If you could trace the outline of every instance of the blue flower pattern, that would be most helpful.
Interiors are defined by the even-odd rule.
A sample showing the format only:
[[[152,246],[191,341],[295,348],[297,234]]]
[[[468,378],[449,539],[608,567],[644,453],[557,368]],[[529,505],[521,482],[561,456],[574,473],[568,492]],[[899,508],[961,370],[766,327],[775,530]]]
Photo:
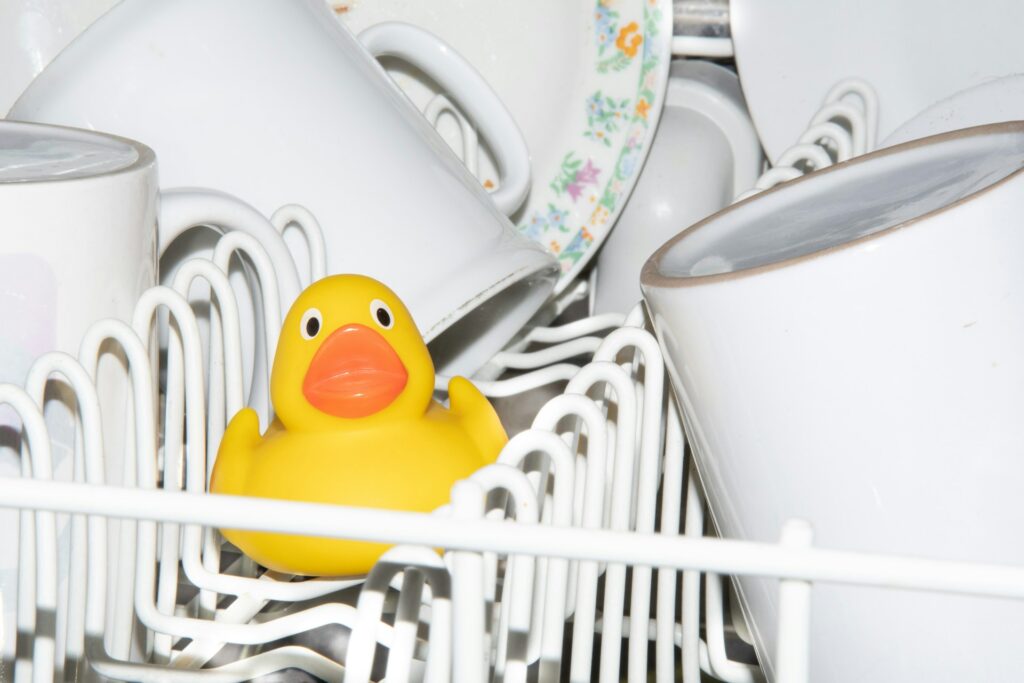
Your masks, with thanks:
[[[568,210],[560,210],[552,204],[548,204],[547,212],[537,211],[521,230],[523,234],[531,239],[539,241],[544,235],[552,230],[557,230],[561,232],[568,232],[569,230],[565,223],[568,216]]]
[[[614,44],[617,27],[618,14],[603,4],[598,3],[596,13],[595,31],[599,54],[603,54],[608,45]]]

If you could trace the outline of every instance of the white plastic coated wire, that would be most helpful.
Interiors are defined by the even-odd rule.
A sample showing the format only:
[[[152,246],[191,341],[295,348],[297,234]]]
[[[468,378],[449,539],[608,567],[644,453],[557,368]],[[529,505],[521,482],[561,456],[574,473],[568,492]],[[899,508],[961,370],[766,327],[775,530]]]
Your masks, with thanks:
[[[809,164],[812,169],[816,170],[827,167],[832,164],[832,159],[824,148],[816,144],[803,143],[799,143],[783,152],[779,159],[779,166],[794,166],[800,163],[804,163]]]
[[[270,280],[270,290],[274,289],[272,266],[261,256],[259,244],[246,244],[248,235],[227,234],[214,255],[215,269],[208,263],[186,263],[175,278],[174,289],[156,288],[141,299],[134,332],[110,321],[96,327],[105,332],[92,332],[84,356],[96,355],[104,340],[117,337],[131,360],[130,367],[146,369],[147,345],[142,342],[155,322],[158,308],[170,309],[172,322],[168,347],[163,424],[163,470],[157,473],[152,464],[160,462],[155,443],[156,423],[142,422],[136,436],[138,461],[127,480],[145,488],[155,488],[160,480],[166,489],[204,490],[210,473],[205,453],[214,451],[224,428],[216,424],[238,407],[241,394],[237,360],[238,328],[232,295],[223,273],[233,250],[244,246],[261,279]],[[152,632],[148,658],[157,663],[172,660],[179,666],[199,666],[217,649],[205,635],[211,632],[204,624],[213,614],[214,601],[207,599],[204,611],[202,590],[223,593],[249,591],[243,595],[250,603],[244,615],[266,603],[251,599],[255,592],[283,598],[278,589],[295,590],[295,598],[324,592],[315,582],[291,584],[268,580],[266,575],[250,586],[251,578],[218,575],[202,562],[218,550],[207,542],[201,547],[194,526],[187,527],[179,549],[177,526],[165,523],[159,530],[164,541],[158,554],[151,524],[140,526],[138,548],[127,542],[124,548],[136,550],[136,572],[118,585],[135,585],[134,614],[130,611],[121,630],[130,634],[132,618],[137,615]],[[520,588],[508,591],[510,596],[525,595],[526,599],[505,599],[499,607],[495,667],[511,667],[505,675],[519,676],[528,661],[540,656],[540,637],[531,630],[530,605],[541,604],[532,593],[532,581],[519,580]],[[198,331],[184,297],[193,281],[201,277],[211,284],[211,344],[224,346],[223,354],[210,353],[210,409],[204,421],[202,356]],[[622,317],[603,317],[558,329],[539,331],[537,338],[569,340],[548,354],[591,352],[600,340],[592,337],[575,343],[567,329],[578,334],[602,330],[621,322]],[[176,559],[180,557],[187,580],[200,589],[199,619],[178,616],[176,592],[179,578]],[[150,383],[156,372],[134,371],[137,387],[134,411],[146,415],[155,415],[154,392]],[[558,511],[552,518],[564,523],[572,475],[566,475],[564,463],[553,479],[557,493],[551,503]],[[606,421],[592,401],[579,397],[590,410],[579,407],[592,423],[590,443],[600,449]],[[239,631],[245,624],[222,623],[216,628],[225,641],[252,642],[268,635],[270,628],[258,635]],[[604,458],[593,454],[591,446],[586,452],[596,464],[588,481],[597,483],[602,495],[610,480],[605,477]],[[509,634],[515,637],[528,634],[533,646],[514,660],[508,657]],[[632,383],[622,379],[622,370],[609,362],[604,369],[618,383],[620,392],[631,399]],[[158,557],[162,561],[155,599],[138,587],[152,584],[151,576]],[[591,504],[588,518],[597,529],[611,513]],[[596,573],[591,581],[579,582],[575,575],[572,579],[582,595],[596,596]],[[567,597],[558,609],[548,609],[548,622],[573,609],[575,600]],[[280,318],[273,295],[264,296],[266,321]],[[562,634],[553,626],[547,630],[548,651],[553,660],[559,654],[550,643],[558,643]],[[635,515],[628,504],[619,503],[615,517],[619,526]],[[169,650],[175,638],[194,638],[188,649],[176,655]],[[514,562],[503,578],[515,585],[518,574]],[[551,574],[554,587],[561,583],[557,564]],[[591,382],[612,381],[593,370]],[[619,442],[627,445],[629,429],[620,431]],[[541,506],[550,498],[546,495],[535,494]],[[271,350],[276,340],[271,330],[267,342]],[[574,504],[584,500],[575,490],[572,495]],[[622,446],[623,458],[631,457],[629,447]],[[212,407],[224,402],[224,410],[217,413]],[[168,426],[186,424],[186,432]],[[590,495],[589,500],[600,503],[602,497]],[[280,625],[281,619],[259,625]],[[232,623],[238,616],[232,603]],[[550,595],[557,596],[560,590],[552,588]],[[132,550],[126,550],[125,559],[131,558]],[[271,632],[279,637],[288,630]],[[196,653],[205,646],[205,657]],[[573,397],[565,396],[563,401],[572,403]],[[557,599],[543,604],[559,605]],[[126,654],[127,642],[119,648]],[[134,668],[132,676],[143,675]],[[552,452],[550,440],[545,450]],[[540,474],[532,481],[541,482]]]
[[[644,670],[644,659],[646,648],[647,627],[645,623],[624,621],[623,624],[631,624],[632,635],[631,646],[633,648],[631,654],[631,664],[634,668],[634,676],[639,677]],[[620,342],[611,342],[612,338],[616,336],[624,338],[628,335],[637,335],[640,331],[635,330],[631,331],[623,330],[612,334],[609,338],[610,345],[605,348],[603,352],[603,357],[612,357],[624,347],[631,344]],[[639,577],[635,577],[633,604],[642,609],[644,603],[644,591],[640,588],[645,586],[649,580],[641,573]],[[574,660],[583,663],[590,660],[591,656],[590,651],[588,648],[589,644],[587,638],[579,638],[574,641],[574,646],[579,648],[576,655],[574,656]],[[644,332],[638,345],[647,347],[647,352],[659,359],[659,352],[652,338]],[[585,624],[584,630],[588,632],[595,626],[595,622],[580,618],[584,615],[578,612],[575,616],[575,622]],[[700,642],[700,646],[701,660],[708,661],[708,646]],[[631,314],[631,322],[635,325],[639,323],[641,318],[641,311],[638,309]],[[656,371],[652,371],[653,377],[653,383],[648,386],[659,387],[662,380]],[[670,595],[669,590],[661,593],[663,604],[662,610],[664,615],[666,611],[665,603],[671,605],[671,599],[666,603],[666,596]],[[614,658],[609,658],[610,664],[605,665],[604,670],[607,671],[614,667]],[[649,404],[658,404],[660,399],[653,397],[648,398]],[[662,617],[667,626],[672,624],[671,617]],[[649,501],[653,501],[651,495],[649,494],[640,494]],[[489,384],[484,390],[492,390],[497,387]],[[649,516],[653,516],[653,508],[648,506]],[[672,642],[671,636],[667,641],[671,648]],[[709,671],[709,664],[702,668]],[[681,445],[680,450],[678,455],[681,460]],[[611,620],[612,625],[616,623],[615,620]],[[610,635],[614,636],[617,632],[612,632]],[[601,353],[594,357],[602,357]],[[612,600],[615,600],[617,596],[612,596]],[[612,653],[605,656],[613,657]],[[668,633],[673,633],[670,627]],[[582,608],[588,606],[583,603]],[[659,366],[653,366],[659,370]],[[581,672],[581,676],[587,675]],[[653,421],[657,422],[656,416]],[[648,426],[645,430],[650,431]],[[556,402],[552,400],[552,405]],[[603,418],[598,418],[598,420],[603,420]],[[612,627],[613,630],[618,627]],[[672,671],[667,668],[666,671]],[[584,669],[582,665],[580,669]],[[660,390],[658,387],[658,394]],[[544,412],[542,409],[542,416]]]
[[[106,528],[103,518],[89,519],[88,539],[88,559],[83,561],[82,528],[76,524],[72,554],[72,579],[75,583],[70,590],[66,639],[65,676],[72,680],[77,674],[69,664],[86,656],[94,669],[102,674],[127,680],[173,680],[182,678],[162,668],[114,661],[103,648],[105,583],[102,569],[106,559],[104,544]],[[76,478],[81,478],[84,465],[86,480],[98,484],[103,483],[102,440],[99,428],[99,404],[88,373],[71,356],[52,352],[39,358],[30,371],[27,384],[41,405],[45,381],[50,374],[61,373],[75,389],[85,430],[84,435],[85,461],[76,461]],[[235,663],[206,672],[203,676],[217,680],[248,680],[254,672],[275,670],[274,659],[280,659],[281,653],[262,657],[251,667]],[[45,662],[41,665],[34,661],[34,680],[50,680]],[[48,643],[47,633],[35,632],[35,652]],[[309,662],[312,670],[323,671],[325,662]],[[289,652],[307,661],[313,653]],[[37,609],[48,601],[41,590]],[[36,476],[42,478],[49,476],[44,465]],[[52,577],[41,581],[40,586],[53,586]],[[16,669],[16,681],[26,675],[22,670]],[[27,596],[31,591],[21,590],[19,596]],[[79,514],[74,521],[80,524],[83,520]],[[51,563],[45,562],[37,566],[44,567]],[[82,570],[87,562],[88,572]]]
[[[865,135],[869,152],[877,142],[877,126],[879,111],[879,100],[876,92],[870,84],[860,78],[848,78],[839,82],[829,91],[824,100],[826,104],[839,101],[848,101],[852,98],[859,98],[860,108],[864,113],[865,129]]]
[[[189,453],[201,448],[202,397],[201,364],[195,352],[196,329],[183,300],[175,297],[165,290],[159,288],[152,291],[141,301],[136,323],[144,337],[147,320],[152,323],[155,307],[162,305],[175,309],[176,327],[188,330],[186,338],[191,340],[192,353],[188,356],[190,368],[186,371],[193,379],[182,384],[192,387],[191,398],[193,409],[187,412],[192,421],[189,425],[190,433],[201,437],[189,440]],[[228,302],[232,305],[226,307],[225,325],[229,342],[227,355],[228,361],[228,406],[230,414],[240,406],[240,394],[238,365],[237,322],[233,298],[225,294],[228,290],[223,273],[210,269],[211,263],[196,262],[187,264],[181,270],[176,279],[177,286],[187,291],[188,283],[196,277],[203,276],[212,284],[219,300]],[[140,349],[138,336],[126,335],[115,325],[115,331],[95,334],[91,330],[83,346],[83,357],[96,356],[103,341],[120,337],[121,345],[132,360],[132,367],[146,366],[146,374],[135,372],[136,378],[149,374],[149,367],[144,346]],[[247,235],[238,233],[225,238],[218,247],[218,259],[225,269],[232,249],[245,248],[251,259],[256,262],[257,271],[263,271],[272,288],[276,289],[274,270],[262,250],[262,246]],[[161,579],[157,602],[164,607],[163,612],[173,611],[175,604],[173,591],[176,581],[175,562],[163,561],[161,565]],[[127,633],[130,633],[131,605],[127,604],[128,610],[125,614],[125,602],[121,600],[113,631],[117,649],[123,657],[127,650]],[[291,596],[298,597],[320,594],[335,589],[331,582],[292,584]],[[180,437],[177,442],[169,444],[165,451],[165,464],[169,471],[164,478],[165,485],[175,481],[180,476],[174,474],[176,460],[175,455],[181,446]],[[140,437],[138,451],[143,457],[141,469],[146,472],[147,443],[152,444],[152,427],[146,428],[147,422],[140,419],[138,430]],[[146,397],[154,398],[150,388],[144,386],[141,390],[136,386],[136,403],[143,402],[141,409],[137,406],[135,412],[142,416],[151,415],[153,411],[152,405],[145,405]],[[177,551],[176,542],[167,542],[172,537],[173,526],[163,529],[164,546],[162,558],[173,557]],[[269,309],[267,319],[280,319],[280,306],[275,292],[267,294],[264,299]],[[165,658],[170,645],[166,634],[157,634],[154,639],[157,658]],[[171,343],[169,350],[169,366],[174,366],[181,352],[180,344]],[[174,389],[175,383],[172,379],[167,402],[169,415],[174,415],[175,395],[179,392]],[[189,471],[206,480],[201,467],[192,467]],[[131,534],[127,533],[127,538],[125,558],[130,558]],[[176,418],[167,419],[167,424],[181,423],[181,410]],[[128,580],[118,581],[119,586],[130,586],[133,577],[123,577]],[[211,365],[217,365],[217,357],[211,355]],[[144,609],[137,609],[140,616],[149,613]],[[268,340],[271,348],[276,339],[271,336]],[[174,430],[168,430],[168,440],[171,440]],[[272,585],[264,581],[257,588]],[[25,553],[22,558],[30,558],[32,553]],[[201,481],[200,490],[204,490],[205,481]],[[213,337],[220,329],[215,325]],[[132,472],[126,479],[133,481]],[[93,330],[102,328],[102,323]],[[270,331],[276,334],[276,327]],[[276,593],[270,590],[271,597]]]
[[[798,140],[798,144],[815,144],[820,146],[834,156],[836,162],[844,161],[854,156],[853,142],[849,132],[838,124],[832,121],[827,121],[810,126]]]
[[[140,459],[126,479],[144,487],[155,487],[160,480],[168,489],[205,490],[211,463],[204,463],[206,452],[214,452],[223,432],[224,416],[232,414],[241,403],[237,310],[224,274],[232,253],[243,248],[266,292],[263,297],[265,321],[280,320],[273,267],[256,241],[242,233],[228,233],[214,253],[214,263],[200,261],[188,262],[179,269],[172,289],[156,288],[143,297],[136,315],[134,335],[121,324],[105,321],[89,334],[82,357],[97,356],[104,341],[116,338],[131,361],[137,387],[134,411],[146,416],[155,414],[154,392],[146,365],[147,345],[141,341],[156,321],[159,308],[169,309],[173,323],[168,345],[163,424],[163,448],[154,454],[156,425],[147,420],[138,424],[136,452]],[[153,630],[147,656],[160,663],[171,659],[170,645],[176,638],[194,638],[186,650],[173,657],[176,666],[199,666],[219,648],[204,636],[203,619],[190,621],[176,614],[179,552],[186,578],[200,589],[199,616],[209,619],[218,592],[242,592],[249,609],[238,610],[239,605],[231,604],[231,621],[248,616],[267,603],[252,596],[298,599],[328,593],[330,582],[291,584],[262,577],[253,585],[253,579],[218,574],[209,566],[219,547],[208,542],[213,535],[206,533],[201,555],[195,528],[187,528],[180,549],[176,525],[167,524],[158,529],[163,542],[158,552],[149,550],[156,542],[145,525],[140,531],[136,572],[117,584],[122,586],[151,584],[152,567],[160,559],[155,601],[137,590],[134,603],[122,601],[119,654],[126,658],[135,615]],[[198,350],[201,340],[184,298],[195,279],[205,279],[211,286],[211,347],[224,346],[209,353],[209,412],[204,426],[202,354]],[[620,321],[606,318],[570,326],[579,332],[604,329]],[[133,527],[127,527],[123,567],[129,565],[134,548]],[[224,638],[247,643],[251,637],[229,629]],[[272,350],[276,342],[276,328],[267,330],[267,346]],[[592,351],[597,339],[583,339],[585,346],[572,351]],[[156,472],[150,463],[160,463],[162,452],[163,471]],[[566,338],[573,344],[571,336],[556,330],[554,336]],[[529,630],[519,617],[521,633]],[[187,425],[184,432],[173,425]],[[509,627],[501,624],[502,636]],[[192,437],[185,444],[185,432]]]
[[[541,477],[549,471],[553,474],[553,489],[550,499],[550,517],[545,521],[556,526],[572,526],[574,517],[574,484],[576,464],[575,459],[567,444],[555,434],[537,429],[531,429],[515,435],[499,456],[499,462],[517,468],[528,468],[527,456],[540,452],[548,458],[531,477],[530,481],[537,487],[538,509],[544,509],[543,502],[548,499],[539,495],[544,490],[540,485]],[[566,560],[539,558],[532,606],[534,620],[529,629],[527,660],[534,661],[541,660],[541,680],[551,680],[552,667],[561,655],[564,622],[567,603],[569,566]]]
[[[185,362],[186,376],[194,379],[184,381],[184,385],[202,386],[200,378],[196,378],[200,365],[195,354],[198,336],[194,324],[189,323],[188,318],[189,314],[181,298],[176,298],[166,291],[156,290],[147,303],[144,297],[141,306],[143,312],[136,315],[136,326],[139,333],[145,328],[145,321],[153,321],[153,311],[159,306],[163,305],[173,309],[178,322],[175,327],[180,331],[184,330],[184,337],[192,342],[185,341],[183,348],[179,342],[170,344],[168,357],[169,377],[176,377],[177,373],[170,371],[174,366],[181,364],[181,354],[185,348],[192,348],[193,352],[186,354],[192,358],[191,363]],[[213,283],[213,291],[218,301],[222,300],[229,301],[230,297],[222,278],[208,268],[197,264],[184,268],[176,280],[176,288],[186,290],[189,282],[202,275]],[[208,468],[202,467],[200,445],[193,449],[187,449],[188,454],[200,454],[191,458],[191,464],[186,470],[185,478],[192,482],[194,487],[198,473],[208,474]],[[233,388],[227,388],[227,400],[230,405],[237,404],[239,395],[238,382],[238,373],[228,369],[225,372],[228,386]],[[237,348],[236,335],[234,323],[234,315],[228,312],[224,315],[224,333],[225,343],[230,348]],[[155,650],[152,654],[157,660],[166,660],[169,654],[166,650],[170,641],[169,634],[161,632],[154,638],[155,644]],[[169,604],[172,609],[175,602],[173,598],[174,582],[166,579],[162,582],[162,591],[157,593],[165,599],[161,601],[158,597],[158,602],[163,602],[166,608]],[[168,481],[178,480],[180,488],[180,473],[176,472],[177,462],[173,458],[165,458],[165,487]],[[150,617],[150,625],[155,627],[153,609],[147,601],[136,597],[136,608],[139,614]],[[202,421],[200,409],[188,413],[195,418],[195,423],[189,427],[189,434],[198,434],[199,425]],[[501,633],[499,642],[505,642],[502,638],[506,637],[508,620],[509,611],[503,611],[503,622],[500,626]],[[165,551],[161,558],[174,557],[176,550],[176,544],[165,544]],[[176,629],[181,623],[174,624],[164,621],[160,627],[174,634]],[[182,445],[176,442],[169,446],[165,442],[165,453],[175,453]],[[144,349],[134,352],[135,360],[134,365],[140,366],[144,357]],[[138,470],[148,479],[152,474],[147,472],[144,458]],[[164,527],[165,539],[171,536],[171,532],[177,530],[172,525]],[[173,405],[182,401],[168,400],[170,407],[167,411],[168,416],[174,415]],[[202,565],[190,567],[193,571],[190,579],[196,580],[197,574],[197,569],[201,569]],[[520,615],[518,619],[519,626],[518,631],[523,632],[523,619]],[[199,571],[201,579],[197,582],[201,587],[207,578]],[[145,537],[143,532],[143,552],[146,545],[153,545]],[[141,413],[152,413],[152,407],[142,407]],[[214,332],[211,336],[211,340],[216,341],[218,327],[214,326]],[[231,307],[222,305],[215,309],[230,311]],[[197,395],[199,391],[193,390],[193,402],[198,402]],[[141,676],[140,672],[133,668],[131,676]],[[221,266],[226,268],[226,259],[220,258]],[[138,393],[143,396],[151,393],[144,389]],[[154,560],[150,558],[145,561],[151,568]],[[499,662],[505,658],[505,654],[499,652]],[[168,394],[175,394],[177,390],[169,388]],[[273,347],[273,339],[268,339],[268,346]],[[143,567],[138,572],[143,575],[147,569]],[[262,260],[257,256],[252,259],[258,263]],[[196,547],[196,543],[187,543],[184,545]],[[208,447],[214,447],[214,442],[207,442]],[[565,494],[561,493],[558,498],[563,501]],[[529,604],[520,600],[517,604],[524,605]],[[274,310],[272,300],[268,309]],[[230,356],[232,351],[226,350],[225,355]],[[518,594],[522,595],[523,589],[519,588]],[[176,579],[176,571],[170,576]],[[556,477],[556,482],[565,480]],[[166,599],[168,594],[172,596],[171,600]],[[172,423],[172,419],[168,417],[167,422]],[[215,366],[211,358],[211,367]],[[140,453],[144,453],[144,449],[139,449]],[[186,563],[186,575],[189,568]],[[524,663],[518,663],[521,669]],[[258,252],[258,247],[251,251]],[[143,434],[149,430],[142,429]],[[263,581],[264,587],[269,583]],[[180,421],[180,413],[176,419]],[[269,314],[266,319],[272,319]],[[145,557],[144,551],[140,556]],[[162,567],[166,564],[174,563],[162,563]],[[193,660],[194,666],[197,661]],[[135,346],[140,347],[140,343]],[[201,477],[205,480],[206,476]]]
[[[186,354],[188,368],[185,373],[192,378],[184,384],[192,387],[191,400],[195,404],[187,414],[192,421],[189,425],[190,433],[199,438],[189,440],[188,451],[196,454],[199,460],[189,471],[193,487],[201,491],[205,490],[206,472],[202,464],[202,377],[196,373],[201,372],[201,360],[196,352],[198,333],[190,311],[182,297],[165,288],[155,288],[142,297],[136,315],[136,328],[148,338],[147,329],[154,318],[156,308],[162,305],[173,309],[177,329],[184,330],[185,346],[191,353]],[[153,401],[154,393],[148,383],[151,374],[146,349],[139,336],[122,323],[115,321],[103,321],[90,330],[83,343],[83,358],[95,360],[103,343],[109,340],[118,340],[129,359],[135,381],[135,412],[142,416],[152,416],[155,412]],[[150,625],[163,630],[156,634],[153,655],[157,660],[166,659],[167,652],[161,650],[161,643],[169,633],[187,634],[194,638],[197,629],[202,630],[202,624],[190,623],[165,613],[175,608],[174,600],[170,600],[169,609],[162,610],[155,609],[144,591],[136,592],[135,613],[145,621],[149,617]],[[138,468],[139,484],[143,486],[156,487],[156,476],[152,465],[158,461],[155,455],[155,437],[152,420],[141,420],[136,424],[138,436],[137,451],[140,456]],[[51,360],[51,356],[44,356],[34,367],[29,379],[41,399],[46,376],[52,372],[59,370],[69,377],[78,379],[76,388],[80,389],[84,385],[80,377],[87,376],[81,367],[76,374],[74,367],[60,366],[53,368],[45,364]],[[151,572],[155,558],[152,552],[146,558],[148,548],[151,552],[156,541],[145,524],[140,533],[140,549],[137,573],[141,578],[136,587],[152,585]],[[84,426],[86,458],[90,461],[103,449],[94,445],[98,429],[96,421],[85,408],[96,402],[94,397],[82,398],[79,390]],[[203,273],[214,282],[214,291],[233,302],[227,292],[223,278],[210,273],[208,268],[194,266],[183,268],[177,279],[178,283],[185,283],[197,274]],[[299,598],[321,594],[332,589],[329,582],[310,581],[303,584],[285,584],[292,589],[288,597]],[[177,480],[179,489],[181,484],[173,456],[165,457],[165,484]],[[308,628],[308,620],[304,624],[290,630],[267,631],[256,638],[256,642],[264,642],[271,637],[285,635]],[[175,562],[166,562],[167,557],[176,553],[176,544],[165,543],[161,566],[161,571],[167,566],[175,566]],[[238,403],[238,372],[229,370],[232,379],[229,383],[236,388],[230,392],[232,403]],[[233,314],[225,317],[230,339],[237,336]],[[339,607],[344,618],[346,610],[352,610],[348,606],[337,605],[322,607],[321,612],[336,612]],[[123,625],[117,630],[121,635],[119,640],[124,641],[126,630],[129,634],[132,627]],[[36,651],[46,647],[47,638],[37,637]],[[102,464],[89,463],[100,473],[98,483],[102,483]],[[103,575],[102,565],[94,565],[93,575]],[[257,585],[245,587],[260,589],[272,585],[264,581]],[[44,475],[49,476],[45,465],[39,464],[36,469]],[[118,648],[124,657],[128,648],[122,641]],[[27,628],[28,621],[23,619],[22,632],[32,632],[32,628]],[[23,561],[29,561],[33,556],[30,551],[22,555]],[[175,582],[161,581],[165,590],[169,583],[173,591]],[[169,356],[173,366],[175,354],[173,344]],[[166,527],[163,531],[166,539],[173,527]],[[125,479],[130,482],[135,481],[133,471]],[[162,594],[156,602],[167,606]],[[131,585],[133,576],[119,585]],[[54,564],[47,560],[40,567],[50,567]],[[262,656],[265,663],[274,656]],[[51,598],[39,599],[48,605]],[[92,545],[98,547],[103,545],[101,540]],[[130,560],[131,551],[127,551],[125,557]],[[171,447],[167,452],[173,453],[177,447]],[[247,624],[243,627],[252,630],[253,625]],[[97,633],[103,634],[103,629],[93,629]],[[72,576],[78,576],[81,572],[72,572]],[[135,671],[129,678],[133,678],[139,672]],[[257,627],[261,629],[267,624],[261,624]],[[31,593],[31,586],[24,592]],[[270,590],[271,596],[278,592]],[[345,623],[350,620],[345,618],[341,623]],[[93,590],[90,595],[98,594]],[[243,676],[237,680],[245,680]],[[104,558],[101,552],[99,558]]]
[[[807,130],[794,145],[780,155],[775,166],[767,170],[755,183],[754,187],[739,194],[734,201],[739,201],[803,175],[810,170],[818,170],[840,161],[869,152],[876,144],[878,109],[878,98],[871,85],[860,79],[846,79],[836,84],[827,94],[820,109],[813,116]]]
[[[15,678],[40,682],[52,680],[56,652],[57,560],[56,520],[52,512],[40,511],[34,514],[24,513],[20,514],[20,535],[26,542],[25,551],[19,557],[19,589],[17,599],[17,629],[19,634],[33,634],[30,660],[19,658],[15,663]],[[8,385],[0,385],[0,402],[14,409],[22,423],[26,439],[22,455],[22,471],[24,477],[52,478],[52,466],[47,430],[41,410],[22,389]]]
[[[309,277],[306,284],[321,279],[327,275],[327,268],[326,245],[322,230],[316,217],[304,206],[297,204],[289,204],[281,207],[272,214],[271,219],[272,223],[282,235],[286,232],[288,228],[293,226],[300,230],[307,246],[309,265]]]
[[[668,537],[663,535],[529,525],[456,515],[452,517],[273,500],[115,487],[29,479],[17,480],[0,478],[0,498],[5,506],[141,520],[161,520],[184,524],[208,523],[222,527],[444,547],[460,553],[498,552],[646,566],[777,577],[805,582],[826,582],[1024,599],[1024,568],[1001,565],[931,560],[801,547],[708,538]],[[467,485],[482,495],[473,494],[477,511],[483,510],[482,487],[466,479],[453,486],[453,512],[462,507],[455,493]],[[791,613],[795,619],[805,612],[805,596],[801,594]],[[786,527],[807,528],[801,522]],[[458,568],[453,574],[458,586]]]
[[[227,418],[242,402],[239,335],[236,300],[225,276],[230,253],[244,247],[262,289],[276,290],[273,265],[261,264],[260,247],[229,236],[211,261],[184,264],[171,287],[155,287],[141,298],[132,324],[101,320],[85,334],[78,359],[57,352],[39,357],[22,389],[0,385],[0,401],[13,406],[23,421],[25,470],[21,480],[0,480],[0,504],[21,509],[18,606],[19,654],[13,669],[17,683],[96,675],[128,681],[240,681],[292,667],[331,681],[525,681],[534,664],[539,682],[607,680],[645,681],[652,666],[658,683],[675,680],[679,662],[684,683],[696,683],[704,673],[727,681],[757,681],[761,671],[725,657],[720,574],[781,577],[776,681],[807,681],[810,605],[815,581],[1024,598],[1024,569],[816,550],[809,525],[795,520],[784,527],[779,545],[705,538],[703,504],[675,404],[666,398],[663,359],[638,307],[628,317],[593,319],[530,333],[540,349],[505,357],[533,371],[512,379],[480,384],[491,395],[512,395],[569,366],[567,389],[539,409],[531,429],[513,436],[495,463],[454,485],[450,504],[430,515],[208,494],[208,473]],[[243,559],[222,570],[220,527],[397,543],[364,580],[301,580],[271,572],[249,571]],[[105,486],[101,407],[94,385],[99,357],[114,351],[125,356],[130,398],[126,412],[129,450],[122,487]],[[53,473],[42,407],[48,382],[65,382],[74,392],[78,424],[73,481],[51,481]],[[329,624],[340,625],[350,635],[339,661],[301,645],[272,643]],[[72,513],[71,581],[65,602],[56,589],[58,556],[53,512]],[[210,334],[203,340],[185,295],[199,278],[211,284]],[[286,298],[264,297],[267,343],[273,347]],[[153,345],[158,310],[168,310],[169,342],[164,362]],[[252,646],[227,663],[208,666],[227,643]],[[705,601],[707,641],[701,641],[700,572],[708,573]],[[361,583],[354,603],[336,590]],[[593,357],[578,368],[560,361],[581,355]],[[654,640],[654,665],[646,661],[649,641]],[[165,376],[161,403],[157,380]]]

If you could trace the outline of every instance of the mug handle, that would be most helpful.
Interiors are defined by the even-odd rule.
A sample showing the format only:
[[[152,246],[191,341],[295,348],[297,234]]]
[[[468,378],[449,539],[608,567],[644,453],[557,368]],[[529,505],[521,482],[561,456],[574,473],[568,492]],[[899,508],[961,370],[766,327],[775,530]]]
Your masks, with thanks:
[[[357,36],[365,48],[375,58],[396,57],[412,64],[434,79],[480,129],[483,137],[494,151],[500,178],[499,186],[490,196],[503,213],[510,216],[521,206],[530,189],[530,165],[528,148],[520,130],[509,112],[485,80],[461,55],[435,35],[413,25],[401,22],[383,22],[365,30]]]
[[[437,94],[429,101],[422,113],[436,130],[441,115],[446,112],[452,115],[459,126],[462,144],[462,159],[470,173],[479,178],[478,170],[479,164],[478,136],[474,127],[461,113],[450,100],[442,94]]]

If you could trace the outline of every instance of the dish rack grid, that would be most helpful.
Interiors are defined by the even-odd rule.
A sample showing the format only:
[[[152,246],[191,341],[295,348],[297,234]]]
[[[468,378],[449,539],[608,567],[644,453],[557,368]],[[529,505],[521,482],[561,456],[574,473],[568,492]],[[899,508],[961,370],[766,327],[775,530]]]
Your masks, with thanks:
[[[0,385],[0,401],[17,411],[23,426],[23,478],[0,478],[0,505],[21,510],[17,596],[17,641],[12,680],[242,681],[298,668],[326,681],[545,681],[644,681],[697,683],[703,673],[728,682],[764,680],[758,666],[728,659],[721,575],[779,577],[779,636],[773,680],[788,683],[807,681],[810,606],[815,581],[1024,598],[1024,568],[943,562],[815,549],[809,524],[796,519],[786,524],[776,545],[705,537],[704,503],[677,410],[666,389],[663,359],[639,305],[629,316],[603,315],[529,332],[526,351],[499,353],[491,363],[523,374],[477,384],[488,396],[518,396],[554,382],[568,382],[564,392],[541,406],[531,428],[513,436],[496,463],[455,484],[449,504],[429,515],[207,494],[212,461],[228,418],[244,405],[244,373],[266,372],[266,368],[242,368],[240,316],[227,268],[233,253],[244,253],[262,295],[262,329],[271,359],[287,303],[278,295],[276,274],[262,244],[247,235],[227,232],[212,258],[191,260],[178,271],[171,286],[154,287],[140,298],[132,321],[100,320],[85,335],[78,358],[55,352],[38,357],[23,387]],[[395,543],[365,579],[301,579],[262,569],[224,545],[215,528],[253,529]],[[128,407],[124,486],[105,484],[102,410],[94,382],[98,359],[114,346],[127,358]],[[55,481],[43,408],[49,383],[62,382],[75,394],[78,424],[73,477]],[[325,273],[321,234],[311,214],[291,205],[270,218],[277,230],[300,227],[310,246],[306,282]],[[324,626],[340,627],[347,637],[338,660],[286,640]],[[209,283],[209,333],[202,334],[188,297],[193,281]],[[69,552],[58,550],[58,525],[70,527]],[[588,284],[580,281],[567,298],[586,296]],[[165,329],[166,353],[157,353],[159,328]],[[69,586],[57,587],[62,561]],[[249,397],[249,403],[270,405],[266,395]]]

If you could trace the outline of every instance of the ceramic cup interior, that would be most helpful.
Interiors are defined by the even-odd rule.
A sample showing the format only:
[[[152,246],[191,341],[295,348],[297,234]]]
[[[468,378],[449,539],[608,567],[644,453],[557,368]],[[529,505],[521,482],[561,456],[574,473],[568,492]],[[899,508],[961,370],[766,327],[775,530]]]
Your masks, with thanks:
[[[673,240],[658,260],[658,276],[684,279],[726,275],[754,269],[768,268],[810,257],[905,226],[926,215],[970,197],[1024,167],[1024,127],[994,129],[985,126],[912,143],[835,166],[774,191],[764,193],[693,226]]]

